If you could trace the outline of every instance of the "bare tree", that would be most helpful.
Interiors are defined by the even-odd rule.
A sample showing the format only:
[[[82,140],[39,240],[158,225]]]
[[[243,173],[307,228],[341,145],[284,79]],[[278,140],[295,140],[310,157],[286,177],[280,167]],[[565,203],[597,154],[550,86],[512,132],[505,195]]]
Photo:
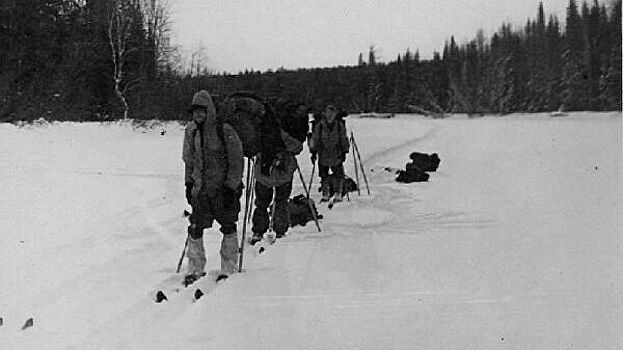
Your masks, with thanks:
[[[130,7],[135,5],[133,2],[120,0],[112,0],[109,14],[109,19],[108,36],[111,49],[113,68],[113,73],[112,77],[114,85],[115,93],[122,105],[124,110],[124,119],[127,119],[129,114],[129,105],[127,101],[126,93],[132,86],[136,86],[140,81],[140,76],[132,81],[125,81],[126,72],[124,66],[128,59],[128,55],[131,51],[127,44],[130,37],[133,19],[129,11]]]
[[[148,39],[152,45],[155,68],[154,66],[152,70],[156,71],[162,69],[164,65],[170,62],[171,58],[175,53],[175,49],[171,46],[170,41],[171,24],[170,19],[170,3],[166,0],[142,0],[142,8],[145,20],[145,24],[148,34]]]
[[[129,106],[123,92],[120,87],[124,77],[124,66],[126,55],[126,46],[130,33],[132,18],[127,15],[123,9],[123,5],[122,1],[113,1],[110,8],[108,33],[111,50],[113,66],[113,80],[115,92],[122,104],[124,109],[124,119],[128,119],[129,110]]]
[[[193,76],[197,76],[202,74],[202,72],[208,72],[207,67],[207,63],[208,59],[206,46],[204,46],[202,42],[196,42],[189,55],[188,70],[189,75]]]

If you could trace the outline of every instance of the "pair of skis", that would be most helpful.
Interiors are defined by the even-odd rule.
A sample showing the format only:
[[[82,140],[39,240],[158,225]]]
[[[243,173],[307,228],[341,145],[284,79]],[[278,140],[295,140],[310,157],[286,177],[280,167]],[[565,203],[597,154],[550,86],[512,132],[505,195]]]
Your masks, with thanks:
[[[170,281],[172,285],[167,287],[167,286],[156,291],[155,296],[155,302],[160,303],[169,302],[170,300],[177,299],[179,295],[185,295],[189,293],[192,293],[192,301],[194,302],[202,298],[206,294],[213,290],[220,283],[229,277],[226,275],[218,274],[213,272],[199,277],[192,281],[186,281],[185,277],[181,280],[179,275],[174,276]],[[194,292],[189,291],[194,290]]]

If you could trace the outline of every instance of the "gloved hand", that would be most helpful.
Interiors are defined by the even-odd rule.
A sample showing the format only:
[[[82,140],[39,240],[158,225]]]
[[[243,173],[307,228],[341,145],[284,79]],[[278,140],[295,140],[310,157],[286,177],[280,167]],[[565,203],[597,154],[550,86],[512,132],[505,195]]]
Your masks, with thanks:
[[[185,189],[186,187],[185,193],[186,199],[188,204],[191,204],[192,198],[192,191],[194,184],[191,182],[186,182],[185,185]]]
[[[314,163],[315,165],[317,158],[317,153],[312,153],[310,158],[313,165]]]
[[[236,189],[232,189],[228,186],[223,186],[222,192],[223,196],[223,200],[225,203],[225,205],[229,205],[234,202],[239,200],[240,196],[242,195],[243,187],[244,187],[242,183],[240,183],[237,187]]]

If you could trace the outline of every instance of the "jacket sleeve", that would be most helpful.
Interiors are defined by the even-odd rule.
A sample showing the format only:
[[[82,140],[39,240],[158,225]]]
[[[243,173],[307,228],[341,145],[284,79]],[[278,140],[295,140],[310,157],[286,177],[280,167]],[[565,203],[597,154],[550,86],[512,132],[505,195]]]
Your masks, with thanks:
[[[234,129],[228,124],[224,124],[223,127],[227,154],[228,170],[225,181],[225,185],[231,189],[237,189],[242,180],[244,164],[242,142]]]
[[[350,148],[349,140],[347,135],[345,123],[344,123],[340,129],[340,133],[339,137],[341,138],[340,143],[340,144],[342,148],[342,153],[348,153]]]
[[[319,128],[320,122],[317,122],[313,129],[312,135],[309,141],[309,148],[311,153],[316,153],[320,151],[320,126]]]
[[[192,157],[193,149],[192,144],[193,140],[192,139],[192,134],[191,127],[190,125],[185,129],[183,143],[182,159],[185,165],[185,183],[193,183],[192,177],[193,169],[194,165],[192,160],[193,156]]]
[[[286,150],[294,155],[296,155],[302,152],[303,148],[303,147],[302,143],[293,137],[283,130],[281,130],[281,137],[286,147]]]

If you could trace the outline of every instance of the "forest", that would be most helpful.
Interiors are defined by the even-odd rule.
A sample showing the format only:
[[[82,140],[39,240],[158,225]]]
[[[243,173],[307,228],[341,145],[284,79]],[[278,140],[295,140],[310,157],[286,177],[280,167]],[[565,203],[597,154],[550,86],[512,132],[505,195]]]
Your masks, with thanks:
[[[103,121],[128,118],[174,120],[187,118],[185,111],[195,90],[206,89],[219,98],[240,90],[251,91],[268,100],[286,99],[306,104],[313,109],[331,103],[350,113],[359,112],[505,114],[516,112],[578,111],[621,111],[621,56],[621,0],[582,2],[569,0],[564,23],[554,15],[545,14],[542,3],[535,10],[536,15],[521,26],[505,23],[488,39],[480,29],[469,42],[457,43],[453,35],[443,44],[442,52],[435,52],[431,59],[421,59],[418,51],[407,50],[388,62],[379,62],[374,45],[367,53],[353,53],[353,65],[309,69],[230,72],[213,72],[199,60],[183,63],[179,49],[171,44],[170,9],[165,0],[4,0],[0,6],[0,122],[42,119],[51,120]]]

